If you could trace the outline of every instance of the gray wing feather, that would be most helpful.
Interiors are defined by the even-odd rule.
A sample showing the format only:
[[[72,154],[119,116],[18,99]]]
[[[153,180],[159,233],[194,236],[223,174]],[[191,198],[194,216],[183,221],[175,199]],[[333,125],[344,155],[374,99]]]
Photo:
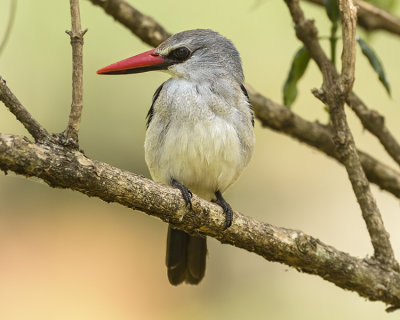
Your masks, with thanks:
[[[164,83],[162,83],[156,90],[154,94],[152,99],[152,103],[150,108],[147,114],[146,119],[146,128],[147,130],[153,117],[154,111],[154,104],[158,97],[163,87]]]
[[[251,110],[253,111],[253,107],[250,102],[249,100],[249,96],[246,89],[242,83],[240,87],[244,95],[246,96],[250,109]],[[254,115],[252,111],[251,114],[252,112],[252,117],[251,121],[254,128]]]

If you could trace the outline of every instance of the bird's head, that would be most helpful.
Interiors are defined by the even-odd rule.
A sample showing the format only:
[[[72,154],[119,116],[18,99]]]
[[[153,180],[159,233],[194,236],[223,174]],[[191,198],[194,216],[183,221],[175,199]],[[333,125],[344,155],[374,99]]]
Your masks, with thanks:
[[[169,38],[154,49],[112,64],[97,71],[98,74],[124,74],[137,73],[155,70],[167,71],[172,77],[183,78],[200,81],[223,77],[230,77],[240,83],[243,83],[243,74],[240,57],[238,52],[231,41],[222,36],[218,33],[207,29],[197,29],[180,32],[174,35]]]

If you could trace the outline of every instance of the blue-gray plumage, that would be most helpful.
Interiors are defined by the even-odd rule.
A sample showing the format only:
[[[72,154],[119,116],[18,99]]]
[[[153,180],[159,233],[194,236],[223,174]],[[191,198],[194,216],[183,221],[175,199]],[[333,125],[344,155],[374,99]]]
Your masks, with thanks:
[[[156,181],[174,186],[180,190],[187,204],[191,206],[192,192],[207,200],[212,200],[222,207],[226,215],[226,228],[232,223],[232,209],[222,196],[223,192],[236,180],[250,159],[254,148],[254,115],[245,89],[243,85],[244,79],[239,53],[230,40],[211,30],[197,29],[182,32],[171,36],[154,50],[148,52],[149,58],[143,54],[122,61],[122,66],[118,63],[102,69],[98,73],[134,73],[158,69],[167,72],[171,78],[159,86],[153,97],[152,104],[147,117],[147,128],[145,142],[145,159],[152,177]],[[176,285],[184,281],[196,285],[204,276],[206,261],[206,242],[205,237],[189,235],[182,231],[169,227],[167,243],[167,258],[168,276],[170,283]]]

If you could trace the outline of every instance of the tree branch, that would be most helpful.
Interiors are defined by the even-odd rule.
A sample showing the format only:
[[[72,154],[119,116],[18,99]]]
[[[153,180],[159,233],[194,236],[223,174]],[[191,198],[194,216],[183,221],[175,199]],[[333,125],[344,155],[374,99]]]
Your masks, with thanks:
[[[78,135],[82,112],[83,104],[83,56],[83,37],[87,30],[81,31],[81,23],[79,5],[79,0],[70,0],[71,22],[71,30],[66,32],[70,37],[72,49],[73,64],[72,81],[72,102],[68,125],[65,132],[66,144],[78,149],[79,145]]]
[[[342,288],[354,291],[371,300],[379,300],[394,306],[400,306],[400,277],[396,271],[383,269],[380,265],[368,259],[358,259],[336,249],[300,231],[281,228],[262,222],[235,212],[233,225],[223,232],[225,220],[221,207],[193,195],[193,207],[192,211],[187,208],[178,190],[152,181],[143,177],[88,158],[78,151],[66,149],[56,145],[46,147],[34,144],[19,136],[0,134],[0,169],[13,171],[20,175],[38,177],[53,187],[70,188],[90,196],[98,197],[107,202],[116,202],[127,207],[134,208],[159,218],[189,233],[200,233],[214,238],[220,241],[255,253],[270,261],[280,262],[295,268],[300,271],[320,276]]]
[[[287,108],[278,104],[258,93],[248,85],[245,86],[247,90],[257,118],[259,119],[263,126],[269,127],[274,130],[288,135],[320,151],[342,163],[340,157],[336,152],[332,137],[333,133],[331,127],[317,123],[308,121],[300,117]],[[369,181],[376,184],[381,188],[400,198],[400,173],[383,164],[363,151],[358,150],[361,163]]]
[[[36,142],[42,142],[51,140],[51,137],[45,128],[41,126],[39,122],[36,121],[20,102],[7,86],[5,81],[0,75],[0,101],[2,101],[12,114],[13,113],[16,117],[24,126],[32,136]]]
[[[0,169],[5,171],[10,170],[28,177],[34,176],[41,179],[53,187],[68,188],[96,197],[108,202],[116,202],[130,208],[137,209],[159,218],[189,233],[199,233],[260,255],[269,260],[283,263],[304,272],[317,275],[343,288],[358,292],[362,296],[372,300],[379,300],[391,305],[395,308],[400,306],[400,280],[399,273],[394,264],[390,265],[379,263],[373,259],[358,259],[325,244],[319,240],[299,231],[276,227],[256,220],[235,212],[233,225],[224,231],[225,218],[221,208],[196,196],[192,196],[193,210],[188,209],[178,190],[158,184],[145,178],[88,158],[79,151],[66,148],[49,140],[45,145],[31,143],[28,139],[17,136],[0,134]],[[254,92],[250,93],[259,119],[271,127],[303,140],[341,161],[348,167],[349,156],[335,151],[330,140],[333,131],[330,127],[305,121],[288,110],[270,101]],[[338,93],[333,90],[320,93],[329,101],[332,109],[336,107],[342,112],[347,92],[351,92],[352,72],[343,72],[340,82],[338,106],[328,99]],[[365,166],[378,168],[386,173],[375,173],[381,177],[393,174],[398,181],[398,174],[365,155]],[[336,70],[321,60],[320,64],[329,84],[339,79]],[[18,104],[27,112],[17,100],[7,100],[11,93],[2,82],[0,88],[0,99],[9,103],[12,108]],[[120,0],[90,0],[97,3],[120,4],[118,14],[134,9]],[[148,41],[158,42],[163,36],[155,36],[148,30]],[[344,121],[344,128],[347,129],[343,113],[338,113],[337,120]],[[303,17],[304,25],[298,26],[298,34],[301,28],[307,27],[307,20]],[[309,43],[318,49],[319,43],[311,39]],[[299,7],[295,15],[301,19],[302,13]],[[139,24],[144,23],[146,17],[142,14]],[[317,50],[313,56],[324,58]],[[341,130],[343,122],[334,125]],[[352,57],[352,50],[343,55]],[[336,133],[336,139],[340,141],[341,135]],[[317,36],[317,31],[307,36]],[[368,184],[365,177],[361,184]],[[157,24],[153,19],[153,27],[157,28]],[[329,89],[324,81],[324,89]],[[357,153],[353,147],[353,154]],[[359,161],[357,167],[361,168]]]
[[[350,88],[343,87],[342,81],[343,77],[339,77],[333,65],[325,54],[318,41],[318,31],[310,20],[306,19],[300,7],[299,0],[285,0],[294,21],[297,36],[304,44],[312,57],[320,68],[323,75],[323,84],[322,88],[318,90],[314,90],[314,94],[322,101],[328,104],[332,123],[335,131],[334,140],[337,152],[345,166],[365,222],[374,248],[374,257],[380,262],[391,266],[398,271],[399,267],[397,261],[395,260],[393,250],[390,243],[389,236],[384,227],[380,212],[377,206],[362,168],[359,157],[356,150],[354,141],[346,120],[346,116],[344,112],[344,103],[346,98],[346,94]],[[346,53],[341,57],[351,59],[355,58],[351,50]],[[345,23],[343,27],[345,33],[355,32],[355,30],[348,31]],[[352,62],[343,62],[347,64],[352,64]],[[347,40],[351,37],[346,35]]]
[[[156,21],[149,16],[143,14],[123,0],[89,0],[95,5],[99,6],[104,9],[104,11],[110,15],[116,20],[129,29],[141,40],[150,45],[155,47],[157,46],[171,35]]]
[[[400,36],[400,20],[398,17],[394,16],[382,9],[376,7],[371,4],[364,1],[355,1],[359,8],[358,13],[358,22],[360,26],[369,31],[383,30]],[[323,0],[304,0],[318,5],[323,5]]]
[[[400,165],[400,146],[396,139],[388,129],[385,125],[385,121],[384,117],[377,112],[373,110],[368,109],[364,102],[355,94],[351,93],[348,97],[346,102],[350,107],[356,114],[360,120],[363,126],[371,133],[376,136],[387,152],[398,165]]]
[[[394,16],[382,9],[378,8],[367,2],[363,1],[356,1],[360,9],[359,12],[359,18],[364,28],[371,31],[374,30],[384,30],[390,32],[394,34],[400,35],[400,20],[398,17]]]
[[[351,91],[346,100],[347,103],[359,118],[363,126],[371,133],[376,136],[385,149],[395,162],[396,161],[400,166],[400,145],[385,125],[384,117],[377,112],[369,109],[355,93]],[[325,55],[317,40],[314,36],[308,45],[313,45],[314,59],[322,71],[322,65],[327,69],[328,73],[337,76],[337,72],[334,66],[330,62]],[[367,11],[372,15],[383,10],[375,8],[376,10]],[[370,7],[372,6],[361,1],[358,1],[359,5]],[[350,66],[342,66],[342,70],[346,70]],[[308,27],[309,30],[315,29],[315,27]],[[315,1],[322,4],[322,0]],[[309,19],[307,23],[312,24],[312,23]],[[399,29],[400,27],[400,18],[399,20]],[[355,42],[355,38],[351,40]],[[325,71],[325,78],[327,75]]]

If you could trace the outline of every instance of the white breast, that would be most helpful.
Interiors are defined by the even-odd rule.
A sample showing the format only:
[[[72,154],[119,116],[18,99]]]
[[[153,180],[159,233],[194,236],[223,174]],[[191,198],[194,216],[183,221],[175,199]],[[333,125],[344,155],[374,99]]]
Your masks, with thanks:
[[[154,114],[146,134],[145,147],[145,155],[147,164],[154,180],[168,184],[173,177],[193,192],[206,199],[212,199],[217,190],[222,192],[237,179],[239,175],[250,159],[253,150],[254,138],[249,108],[244,98],[236,103],[243,103],[243,110],[231,105],[232,101],[227,101],[223,96],[214,94],[208,85],[198,85],[182,79],[172,79],[166,82],[154,106]],[[235,96],[231,94],[227,96]]]

